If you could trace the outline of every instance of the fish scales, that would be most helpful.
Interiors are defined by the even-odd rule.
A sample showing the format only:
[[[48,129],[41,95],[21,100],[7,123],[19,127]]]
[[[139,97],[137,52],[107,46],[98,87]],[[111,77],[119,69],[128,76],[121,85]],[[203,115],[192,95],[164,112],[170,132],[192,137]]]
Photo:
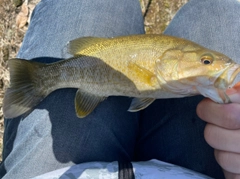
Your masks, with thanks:
[[[123,96],[129,94],[134,97],[141,97],[142,93],[138,92],[144,88],[140,89],[136,87],[141,85],[135,81],[135,82],[122,74],[128,70],[123,69],[118,71],[110,67],[106,64],[99,60],[95,58],[91,58],[85,57],[85,59],[82,57],[75,57],[69,61],[59,62],[54,65],[50,65],[37,71],[37,76],[35,79],[39,81],[35,84],[38,84],[37,88],[41,91],[45,91],[46,95],[57,89],[64,88],[81,88],[82,90],[89,91],[93,94],[97,94],[101,96],[105,96],[109,94],[115,95],[119,95]],[[154,90],[155,88],[151,86],[145,85],[144,87],[146,91],[149,90]],[[128,71],[126,74],[129,75],[132,73]],[[43,77],[42,74],[49,74]],[[123,65],[120,61],[120,65],[124,66]],[[61,73],[58,72],[61,71]]]
[[[50,64],[45,64],[29,61],[17,59],[9,60],[11,84],[5,95],[3,109],[6,118],[12,118],[23,114],[29,111],[37,105],[43,99],[54,90],[64,88],[78,88],[75,99],[75,108],[78,117],[84,117],[90,114],[98,104],[109,96],[125,96],[134,97],[129,109],[130,112],[140,111],[150,105],[155,99],[166,98],[176,98],[201,94],[219,103],[231,102],[225,92],[228,88],[233,86],[239,80],[236,80],[240,70],[239,65],[223,54],[205,48],[193,42],[180,38],[164,35],[134,35],[112,38],[83,37],[70,41],[67,45],[68,51],[74,57]]]

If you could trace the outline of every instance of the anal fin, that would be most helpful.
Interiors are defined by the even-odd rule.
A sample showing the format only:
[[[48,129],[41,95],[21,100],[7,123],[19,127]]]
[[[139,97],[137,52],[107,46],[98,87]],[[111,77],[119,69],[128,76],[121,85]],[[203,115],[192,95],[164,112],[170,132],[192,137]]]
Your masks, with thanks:
[[[83,118],[87,116],[89,114],[96,108],[99,103],[103,101],[106,97],[99,96],[85,92],[86,91],[81,91],[79,88],[78,90],[75,97],[75,107],[76,113],[79,118]]]

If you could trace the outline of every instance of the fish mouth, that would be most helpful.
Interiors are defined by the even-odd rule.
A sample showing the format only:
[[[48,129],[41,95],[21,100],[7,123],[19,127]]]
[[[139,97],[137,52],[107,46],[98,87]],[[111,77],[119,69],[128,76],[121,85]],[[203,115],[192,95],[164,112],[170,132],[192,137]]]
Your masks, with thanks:
[[[216,97],[215,100],[216,101],[220,103],[230,103],[231,101],[227,94],[226,93],[226,89],[234,87],[239,81],[240,83],[240,65],[238,64],[233,64],[231,65],[223,71],[221,75],[217,78],[214,84],[215,87],[218,95],[214,96]],[[221,100],[220,101],[218,97],[220,97]]]
[[[229,68],[228,78],[229,76],[228,84],[228,88],[232,88],[234,86],[239,82],[240,82],[240,65],[238,64],[234,64],[234,65],[230,70]]]
[[[238,64],[234,64],[230,66],[224,70],[220,76],[218,76],[218,77],[214,83],[214,85],[216,88],[224,90],[228,88],[232,88],[236,83],[240,82],[240,65]]]

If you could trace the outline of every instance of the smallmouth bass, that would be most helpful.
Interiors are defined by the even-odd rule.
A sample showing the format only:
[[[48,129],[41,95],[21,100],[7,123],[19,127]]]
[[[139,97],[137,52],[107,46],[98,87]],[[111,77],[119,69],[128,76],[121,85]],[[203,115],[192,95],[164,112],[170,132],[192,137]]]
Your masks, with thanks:
[[[93,111],[101,101],[105,100],[109,96],[125,96],[134,97],[128,111],[133,112],[141,110],[150,105],[155,99],[166,98],[177,98],[201,94],[219,103],[226,103],[231,102],[225,92],[228,88],[235,85],[240,71],[239,65],[223,54],[210,50],[190,41],[181,38],[164,35],[132,35],[112,38],[82,37],[69,42],[67,47],[69,52],[74,57],[49,64],[40,63],[32,61],[20,59],[13,59],[9,60],[10,74],[10,85],[5,94],[3,104],[3,110],[5,118],[13,118],[28,112],[32,109],[53,91],[62,88],[78,88],[75,98],[75,107],[77,116],[81,118],[85,117]]]

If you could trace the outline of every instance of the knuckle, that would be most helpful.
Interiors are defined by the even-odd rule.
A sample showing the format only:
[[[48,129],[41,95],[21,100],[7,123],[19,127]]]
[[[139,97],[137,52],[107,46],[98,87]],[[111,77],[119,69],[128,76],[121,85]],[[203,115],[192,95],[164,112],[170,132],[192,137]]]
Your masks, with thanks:
[[[206,141],[210,146],[214,147],[214,140],[213,134],[212,130],[213,132],[212,127],[213,127],[212,124],[207,124],[204,131],[204,137]]]
[[[229,162],[229,157],[227,152],[219,151],[220,150],[215,150],[215,157],[219,165],[224,169],[228,170]]]
[[[223,115],[224,121],[224,127],[228,128],[229,129],[239,129],[240,127],[240,108],[238,106],[234,105],[230,105],[232,104],[225,106],[225,109],[222,109],[223,113],[224,117]]]
[[[239,175],[240,167],[240,161],[239,163],[240,155],[238,154],[232,153],[224,151],[216,150],[214,151],[216,160],[221,167],[225,170],[233,173],[238,173]]]

